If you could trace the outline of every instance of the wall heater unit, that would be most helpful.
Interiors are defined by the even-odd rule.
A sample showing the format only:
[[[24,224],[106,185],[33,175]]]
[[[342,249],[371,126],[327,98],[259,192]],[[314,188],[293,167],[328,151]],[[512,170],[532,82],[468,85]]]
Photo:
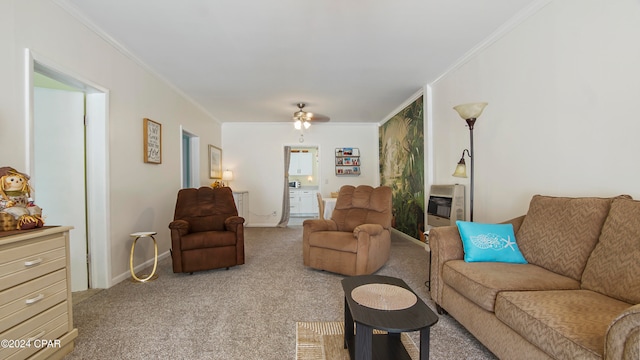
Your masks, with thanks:
[[[427,223],[428,227],[447,226],[455,225],[455,220],[465,220],[465,194],[464,185],[457,185],[432,185],[428,202]]]

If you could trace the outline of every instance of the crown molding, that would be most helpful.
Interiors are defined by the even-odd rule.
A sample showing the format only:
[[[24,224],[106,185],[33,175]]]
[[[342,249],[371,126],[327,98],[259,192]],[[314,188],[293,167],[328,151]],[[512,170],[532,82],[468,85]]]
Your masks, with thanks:
[[[545,7],[550,4],[553,0],[538,0],[531,3],[530,5],[519,12],[511,18],[504,24],[482,41],[468,51],[460,58],[449,67],[440,75],[435,79],[427,84],[429,85],[433,85],[468,62],[480,52],[499,40],[504,36]]]
[[[218,124],[220,125],[223,123],[200,104],[171,82],[153,69],[147,64],[135,55],[126,47],[112,37],[96,24],[89,19],[72,4],[66,0],[51,0],[56,4],[62,8],[62,9],[81,23],[118,51],[148,72],[160,80],[177,93],[208,116]]]
[[[378,123],[378,127],[383,125],[406,107],[412,103],[417,99],[424,94],[424,88],[422,88],[416,92],[390,113],[381,121]]]

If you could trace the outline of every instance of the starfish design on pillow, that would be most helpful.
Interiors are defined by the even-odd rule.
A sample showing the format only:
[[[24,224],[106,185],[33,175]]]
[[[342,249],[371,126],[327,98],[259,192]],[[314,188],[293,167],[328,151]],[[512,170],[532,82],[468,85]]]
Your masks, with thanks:
[[[508,235],[506,239],[496,234],[492,233],[488,233],[486,234],[482,234],[475,236],[471,236],[471,242],[477,247],[481,249],[492,249],[497,251],[505,249],[508,247],[513,251],[515,251],[514,247],[515,243]]]

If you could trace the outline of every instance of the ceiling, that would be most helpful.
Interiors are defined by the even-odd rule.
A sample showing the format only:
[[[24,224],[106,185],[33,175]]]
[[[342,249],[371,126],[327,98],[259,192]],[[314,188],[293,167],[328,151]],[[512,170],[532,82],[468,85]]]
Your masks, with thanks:
[[[102,34],[196,102],[220,122],[271,122],[290,121],[299,101],[307,103],[305,110],[330,116],[332,122],[380,122],[430,82],[436,79],[474,47],[515,16],[534,4],[535,0],[239,0],[59,0],[56,1]]]

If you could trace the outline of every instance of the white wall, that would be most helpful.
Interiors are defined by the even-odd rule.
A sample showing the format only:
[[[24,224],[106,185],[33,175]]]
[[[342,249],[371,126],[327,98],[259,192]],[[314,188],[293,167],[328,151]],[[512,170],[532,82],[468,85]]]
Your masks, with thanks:
[[[500,221],[525,213],[532,194],[578,196],[609,196],[624,193],[640,199],[640,168],[638,164],[640,124],[636,107],[640,98],[640,2],[636,0],[555,0],[500,39],[474,56],[466,63],[431,85],[433,96],[434,182],[451,183],[462,180],[450,176],[464,148],[469,146],[469,133],[464,122],[451,107],[455,105],[468,102],[485,101],[489,104],[474,128],[476,176],[474,217],[476,221]]]
[[[284,170],[284,146],[318,146],[319,150],[321,193],[325,196],[330,196],[330,192],[339,190],[342,185],[354,185],[367,184],[373,186],[379,185],[378,166],[378,124],[326,124],[312,125],[310,129],[304,131],[304,143],[299,143],[300,131],[294,129],[292,121],[281,123],[224,123],[223,128],[223,168],[232,170],[235,178],[230,185],[233,189],[249,191],[250,215],[246,222],[251,226],[275,226],[281,217]],[[335,150],[339,147],[356,147],[360,149],[362,174],[358,176],[347,176],[339,177],[335,175]],[[271,215],[274,210],[276,215]]]
[[[151,230],[158,232],[159,252],[167,252],[170,247],[170,234],[167,227],[173,216],[177,191],[180,187],[180,125],[201,137],[201,182],[208,185],[207,144],[221,145],[221,127],[212,117],[143,67],[110,44],[50,0],[11,0],[0,2],[0,80],[0,142],[5,150],[0,153],[0,165],[14,167],[22,172],[30,166],[28,159],[30,150],[26,138],[30,125],[26,114],[25,49],[30,49],[49,62],[109,91],[109,183],[110,205],[111,279],[115,282],[127,277],[131,241],[129,233]],[[142,153],[142,120],[145,116],[162,124],[162,165],[143,164]],[[154,252],[151,246],[139,244],[136,251],[136,262],[151,258]]]

